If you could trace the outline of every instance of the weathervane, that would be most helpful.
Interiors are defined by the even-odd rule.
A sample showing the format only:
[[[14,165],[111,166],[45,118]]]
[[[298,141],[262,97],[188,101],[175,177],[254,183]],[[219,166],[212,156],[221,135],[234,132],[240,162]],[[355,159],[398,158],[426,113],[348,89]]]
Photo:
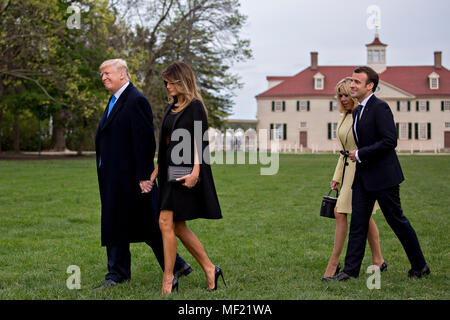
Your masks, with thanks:
[[[366,23],[367,27],[371,30],[375,29],[377,35],[378,31],[381,27],[381,12],[380,8],[376,5],[371,5],[367,8],[366,12],[368,16]]]

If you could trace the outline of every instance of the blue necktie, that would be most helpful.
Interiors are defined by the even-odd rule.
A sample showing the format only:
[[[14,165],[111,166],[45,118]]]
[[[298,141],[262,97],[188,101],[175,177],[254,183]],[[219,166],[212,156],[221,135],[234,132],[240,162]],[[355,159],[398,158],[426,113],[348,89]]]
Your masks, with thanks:
[[[108,106],[108,110],[107,117],[109,117],[109,115],[114,106],[116,99],[115,95],[113,95]]]

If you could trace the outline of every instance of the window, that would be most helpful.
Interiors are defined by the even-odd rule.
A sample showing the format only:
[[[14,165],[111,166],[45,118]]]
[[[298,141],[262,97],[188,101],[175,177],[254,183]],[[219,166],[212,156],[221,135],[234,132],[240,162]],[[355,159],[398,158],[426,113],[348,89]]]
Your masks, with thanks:
[[[419,140],[426,140],[427,138],[427,124],[425,123],[419,123]]]
[[[379,62],[380,60],[380,51],[378,50],[374,50],[374,55],[373,62]]]
[[[338,109],[338,102],[335,100],[331,101],[330,100],[329,110],[330,112],[335,111]]]
[[[317,90],[323,90],[324,88],[324,80],[325,76],[319,72],[318,72],[313,76],[314,80],[314,89]]]
[[[432,72],[432,73],[428,75],[429,81],[429,85],[430,89],[434,90],[439,89],[439,79],[440,75],[435,72]]]
[[[441,101],[441,111],[450,111],[450,100],[444,100],[446,101]]]
[[[300,129],[304,129],[307,128],[307,122],[300,122],[299,127]]]
[[[322,90],[323,88],[323,79],[319,79],[321,78],[317,79],[316,78],[315,89],[318,90]]]
[[[438,89],[439,87],[439,79],[435,78],[431,78],[430,81],[430,89]]]
[[[405,112],[410,111],[410,101],[397,101],[397,111],[401,112]]]
[[[415,123],[415,139],[418,140],[427,140],[431,139],[431,123]]]
[[[450,122],[445,122],[445,126],[446,130],[448,128],[450,128]]]
[[[372,63],[373,61],[373,52],[372,50],[368,50],[368,63]]]
[[[287,124],[272,124],[274,123],[270,124],[270,139],[273,140],[273,138],[280,140],[282,139],[285,140],[287,139]]]
[[[300,100],[302,101],[297,101],[297,111],[310,111],[310,102],[306,100]]]
[[[416,111],[420,111],[421,112],[425,111],[429,111],[429,101],[423,100],[419,100],[417,101],[416,102]]]
[[[286,106],[285,101],[272,101],[272,109],[273,113],[274,111],[278,112],[285,111]]]
[[[336,122],[332,123],[328,123],[328,139],[331,140],[336,140],[337,138],[337,131],[338,123]]]
[[[396,123],[397,135],[398,139],[401,140],[408,140],[412,139],[412,123]]]

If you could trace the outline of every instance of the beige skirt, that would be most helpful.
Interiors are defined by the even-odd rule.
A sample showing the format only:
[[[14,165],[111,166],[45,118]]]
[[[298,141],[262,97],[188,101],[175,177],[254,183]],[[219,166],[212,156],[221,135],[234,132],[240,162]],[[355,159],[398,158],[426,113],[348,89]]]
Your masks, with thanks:
[[[346,167],[344,179],[344,183],[339,190],[339,194],[336,205],[337,211],[338,213],[342,213],[351,214],[352,212],[352,187],[351,189],[353,183],[356,166],[354,162],[348,161],[349,165]],[[373,209],[372,214],[375,214],[378,209],[380,209],[378,202],[376,202]]]

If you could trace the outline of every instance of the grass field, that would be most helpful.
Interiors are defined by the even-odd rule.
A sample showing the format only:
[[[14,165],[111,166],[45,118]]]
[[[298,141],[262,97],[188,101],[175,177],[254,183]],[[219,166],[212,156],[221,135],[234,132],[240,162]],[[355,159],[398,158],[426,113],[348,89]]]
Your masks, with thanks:
[[[178,251],[195,269],[189,277],[180,279],[180,292],[169,297],[160,298],[162,273],[150,248],[140,243],[131,245],[132,259],[132,280],[115,288],[99,291],[91,289],[103,283],[106,267],[106,249],[100,246],[100,204],[94,158],[69,160],[29,161],[0,161],[0,299],[237,299],[241,300],[276,299],[293,300],[304,299],[450,299],[449,257],[450,163],[448,156],[401,156],[400,160],[407,180],[401,184],[401,198],[404,211],[417,233],[432,273],[427,279],[411,280],[406,277],[410,266],[400,244],[381,214],[374,215],[379,228],[382,251],[389,270],[381,275],[381,290],[369,290],[365,283],[369,275],[364,272],[371,263],[370,250],[368,246],[359,279],[337,283],[323,283],[321,279],[333,247],[334,220],[319,217],[320,199],[327,191],[338,155],[281,155],[279,173],[272,176],[260,176],[260,165],[213,165],[213,171],[224,219],[218,221],[208,220],[195,220],[188,224],[202,242],[212,261],[222,267],[227,284],[226,289],[220,281],[218,292],[206,293],[206,280],[200,267],[179,242]],[[69,290],[66,285],[68,265],[78,265],[81,270],[81,290]]]

